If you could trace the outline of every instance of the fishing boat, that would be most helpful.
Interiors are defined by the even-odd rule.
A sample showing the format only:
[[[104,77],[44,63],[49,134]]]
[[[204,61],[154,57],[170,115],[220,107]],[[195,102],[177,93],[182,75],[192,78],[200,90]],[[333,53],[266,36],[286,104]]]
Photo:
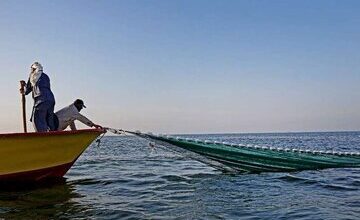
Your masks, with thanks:
[[[241,172],[259,173],[262,172],[288,172],[306,170],[314,170],[330,168],[360,168],[360,152],[319,151],[317,150],[296,149],[250,145],[193,139],[166,135],[157,135],[150,133],[146,133],[126,131],[127,132],[152,141],[159,144],[172,145],[195,153],[235,169]],[[121,129],[118,133],[122,131]]]
[[[38,181],[46,179],[63,177],[79,157],[94,140],[99,136],[104,133],[104,130],[98,129],[86,129],[84,130],[37,133],[22,133],[0,134],[0,183],[12,181]]]

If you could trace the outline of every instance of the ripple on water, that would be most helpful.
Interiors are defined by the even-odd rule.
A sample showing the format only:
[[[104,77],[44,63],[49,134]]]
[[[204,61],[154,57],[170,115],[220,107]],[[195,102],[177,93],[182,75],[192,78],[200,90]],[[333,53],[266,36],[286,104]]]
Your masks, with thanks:
[[[93,144],[79,159],[62,182],[58,183],[12,190],[0,190],[0,218],[13,219],[200,219],[358,219],[360,211],[360,169],[331,169],[319,171],[307,171],[291,173],[244,174],[224,173],[185,156],[168,151],[164,148],[149,148],[148,142],[134,137],[104,137],[99,148]],[[360,145],[359,132],[338,133],[300,133],[278,134],[236,134],[214,135],[192,135],[192,137],[204,140],[209,139],[234,143],[253,144],[280,147],[301,147],[311,149],[359,150],[354,147]]]

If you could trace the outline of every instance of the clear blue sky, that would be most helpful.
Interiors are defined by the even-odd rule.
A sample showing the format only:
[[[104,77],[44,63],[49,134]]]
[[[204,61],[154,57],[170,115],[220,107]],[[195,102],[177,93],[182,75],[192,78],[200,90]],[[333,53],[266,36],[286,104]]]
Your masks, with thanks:
[[[105,126],[168,133],[270,132],[283,131],[305,131],[360,130],[360,1],[305,0],[293,1],[190,0],[68,1],[56,1],[0,0],[0,42],[1,90],[0,133],[21,131],[21,105],[17,82],[28,77],[30,64],[35,61],[41,62],[50,78],[57,103],[56,109],[64,107],[77,98],[83,98],[88,107],[83,113],[95,122]],[[31,111],[32,100],[28,95],[28,117]]]

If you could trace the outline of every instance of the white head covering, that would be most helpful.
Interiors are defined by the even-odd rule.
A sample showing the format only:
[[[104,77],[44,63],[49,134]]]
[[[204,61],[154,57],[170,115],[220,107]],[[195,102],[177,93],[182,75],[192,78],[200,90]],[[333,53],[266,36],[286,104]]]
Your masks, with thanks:
[[[43,68],[41,64],[37,62],[34,62],[31,66],[30,78],[30,82],[33,87],[34,87],[37,82],[41,76],[41,75],[43,72]]]

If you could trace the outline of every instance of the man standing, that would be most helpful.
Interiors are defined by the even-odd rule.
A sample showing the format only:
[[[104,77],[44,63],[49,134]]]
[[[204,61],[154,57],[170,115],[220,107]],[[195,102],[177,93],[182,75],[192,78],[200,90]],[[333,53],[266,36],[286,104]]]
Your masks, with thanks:
[[[43,68],[41,64],[35,61],[31,66],[31,70],[27,84],[25,81],[21,81],[22,86],[23,86],[20,90],[21,94],[27,95],[32,92],[32,96],[34,100],[34,104],[30,121],[32,121],[36,132],[41,132],[52,131],[56,130],[54,123],[54,113],[55,99],[50,87],[50,80],[48,76],[43,72]]]
[[[58,123],[57,130],[60,131],[65,130],[69,125],[71,129],[72,130],[76,130],[75,122],[73,121],[78,120],[83,123],[90,127],[94,127],[98,129],[102,129],[103,128],[99,125],[95,124],[87,118],[81,114],[80,113],[81,110],[86,107],[81,99],[78,99],[74,101],[74,103],[62,109],[55,113],[56,117],[57,115]]]

